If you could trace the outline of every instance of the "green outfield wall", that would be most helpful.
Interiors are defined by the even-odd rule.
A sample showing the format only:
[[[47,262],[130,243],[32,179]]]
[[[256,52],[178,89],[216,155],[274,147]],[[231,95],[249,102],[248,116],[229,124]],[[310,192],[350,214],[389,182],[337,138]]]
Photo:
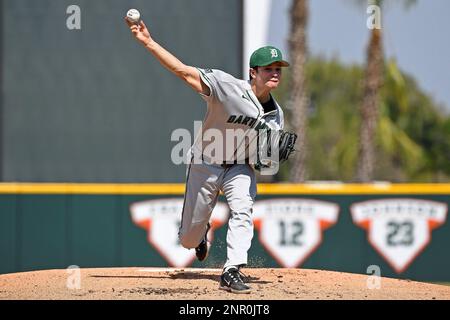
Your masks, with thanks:
[[[378,266],[382,276],[429,281],[450,281],[450,226],[447,215],[450,198],[450,184],[419,185],[258,185],[258,195],[254,210],[255,234],[249,254],[249,267],[294,267],[331,270],[365,274],[370,266]],[[0,273],[60,268],[76,265],[82,267],[116,267],[127,266],[156,267],[173,266],[220,267],[225,260],[226,248],[226,206],[222,195],[220,200],[223,215],[213,213],[214,235],[210,257],[204,264],[183,255],[194,250],[177,251],[176,229],[179,222],[179,204],[183,199],[184,185],[177,184],[0,184]]]

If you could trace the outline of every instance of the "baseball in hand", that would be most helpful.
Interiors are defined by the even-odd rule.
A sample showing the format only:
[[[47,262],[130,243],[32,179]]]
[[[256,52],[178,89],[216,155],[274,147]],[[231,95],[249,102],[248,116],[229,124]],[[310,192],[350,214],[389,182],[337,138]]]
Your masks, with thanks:
[[[129,9],[126,16],[129,21],[136,24],[139,23],[140,15],[139,11],[136,9]]]

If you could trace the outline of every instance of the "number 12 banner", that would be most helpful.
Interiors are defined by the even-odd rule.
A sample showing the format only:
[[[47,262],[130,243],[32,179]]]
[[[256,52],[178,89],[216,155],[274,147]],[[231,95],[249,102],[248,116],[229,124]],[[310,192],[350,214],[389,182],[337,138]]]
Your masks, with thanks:
[[[309,199],[281,198],[283,199],[277,199],[257,201],[254,205],[254,221],[255,227],[259,232],[259,240],[262,245],[277,262],[281,267],[298,267],[319,247],[322,242],[322,234],[324,230],[335,224],[338,219],[339,206],[333,203]]]

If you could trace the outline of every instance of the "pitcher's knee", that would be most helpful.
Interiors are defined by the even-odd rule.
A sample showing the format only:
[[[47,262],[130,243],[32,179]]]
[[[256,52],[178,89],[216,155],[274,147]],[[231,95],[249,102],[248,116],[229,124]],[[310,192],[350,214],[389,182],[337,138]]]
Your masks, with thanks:
[[[230,221],[233,221],[233,225],[234,224],[240,229],[244,228],[249,230],[254,228],[253,227],[253,222],[252,215],[249,211],[237,212],[232,211],[231,214]]]
[[[249,201],[241,201],[238,203],[232,204],[230,207],[232,212],[244,214],[250,216],[253,212],[253,208],[252,210],[253,204],[253,202]]]
[[[247,203],[249,204],[245,204],[238,206],[233,206],[231,209],[231,214],[239,214],[242,218],[251,220],[253,212],[252,203]]]

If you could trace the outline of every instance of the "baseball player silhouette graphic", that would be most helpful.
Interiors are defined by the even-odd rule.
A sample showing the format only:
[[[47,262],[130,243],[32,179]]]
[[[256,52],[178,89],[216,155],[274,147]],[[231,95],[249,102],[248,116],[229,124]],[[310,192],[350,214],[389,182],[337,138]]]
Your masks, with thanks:
[[[270,163],[261,163],[258,151],[255,162],[250,161],[248,146],[246,141],[246,152],[238,156],[234,147],[231,153],[227,150],[229,143],[225,140],[223,153],[218,152],[219,156],[213,157],[205,152],[201,137],[209,129],[219,130],[226,138],[226,131],[254,132],[262,128],[278,131],[282,131],[284,124],[283,111],[270,93],[273,89],[277,88],[281,80],[282,68],[290,65],[284,61],[280,50],[272,46],[268,46],[257,49],[250,58],[249,81],[237,79],[221,70],[196,68],[184,64],[155,41],[143,21],[133,24],[125,19],[134,37],[166,68],[180,78],[201,95],[207,104],[207,110],[200,134],[193,144],[187,171],[186,186],[179,238],[183,247],[195,250],[198,261],[206,260],[210,246],[207,240],[207,234],[210,228],[209,220],[214,207],[217,202],[220,191],[225,195],[230,211],[227,234],[227,257],[220,280],[219,288],[235,293],[249,293],[251,289],[246,278],[239,270],[247,264],[247,256],[253,236],[252,207],[256,196],[255,168],[270,167]],[[295,143],[294,137],[291,146]]]

